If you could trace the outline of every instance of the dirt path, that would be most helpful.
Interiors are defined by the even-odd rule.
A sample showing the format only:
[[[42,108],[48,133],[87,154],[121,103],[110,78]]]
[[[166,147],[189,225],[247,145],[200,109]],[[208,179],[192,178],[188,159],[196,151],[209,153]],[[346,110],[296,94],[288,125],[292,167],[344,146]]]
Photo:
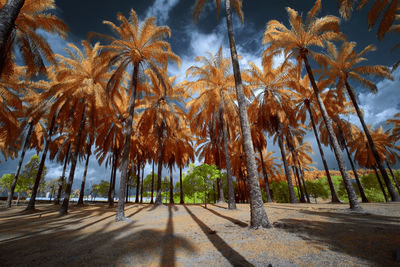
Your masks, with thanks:
[[[127,204],[126,211],[132,222],[114,222],[115,210],[102,205],[87,205],[83,207],[73,207],[67,216],[59,217],[57,208],[52,205],[38,205],[39,212],[29,214],[23,213],[23,206],[10,210],[0,209],[0,266],[161,266],[266,266],[270,265],[275,266],[396,266],[393,255],[394,250],[400,250],[400,203],[362,205],[367,213],[357,214],[348,211],[347,205],[329,204],[265,204],[269,219],[279,226],[271,229],[253,230],[248,229],[249,217],[249,205],[239,203],[237,211],[229,211],[225,205],[208,205],[207,209],[198,205],[185,205],[165,206],[155,209],[146,204]]]

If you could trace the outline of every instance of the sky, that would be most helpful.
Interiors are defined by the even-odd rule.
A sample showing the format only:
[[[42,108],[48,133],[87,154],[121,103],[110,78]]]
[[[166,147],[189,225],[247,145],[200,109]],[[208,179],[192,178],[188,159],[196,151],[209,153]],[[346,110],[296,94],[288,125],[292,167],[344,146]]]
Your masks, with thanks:
[[[40,32],[48,41],[55,53],[64,54],[63,49],[69,41],[78,45],[87,38],[88,33],[93,32],[111,34],[108,26],[103,24],[104,19],[116,23],[117,12],[122,12],[124,16],[129,16],[130,10],[134,9],[141,21],[150,16],[155,16],[159,25],[166,25],[170,27],[172,36],[169,40],[173,51],[181,57],[182,63],[180,68],[174,65],[169,66],[170,75],[177,75],[179,80],[185,79],[186,68],[196,64],[194,60],[196,56],[202,56],[209,51],[214,53],[222,46],[225,57],[230,56],[223,9],[217,18],[214,0],[208,2],[197,23],[193,23],[192,15],[195,0],[67,0],[56,0],[56,7],[55,14],[67,24],[70,30],[69,34],[66,40],[44,32]],[[240,64],[242,69],[246,69],[249,62],[253,62],[260,67],[262,51],[266,48],[262,43],[262,38],[266,23],[273,18],[288,25],[285,7],[289,6],[305,15],[314,4],[314,0],[271,0],[267,1],[243,0],[244,24],[242,25],[234,14],[234,31],[238,51],[242,58]],[[354,12],[348,21],[341,20],[341,30],[347,35],[347,40],[357,42],[357,52],[369,44],[373,44],[377,47],[377,51],[367,54],[369,64],[393,65],[399,57],[399,50],[391,54],[391,50],[396,44],[397,36],[388,33],[383,41],[378,41],[376,37],[376,27],[369,31],[367,25],[368,6],[362,10]],[[354,84],[361,108],[364,110],[366,123],[378,128],[389,118],[400,111],[399,83],[400,71],[395,71],[394,76],[394,81],[386,80],[377,80],[378,93],[374,94]],[[97,164],[95,157],[91,157],[87,176],[88,188],[102,179],[109,180],[111,170]],[[46,160],[47,171],[46,179],[60,178],[63,164]],[[337,2],[333,0],[322,0],[322,11],[320,15],[338,15]],[[318,169],[322,169],[322,164],[317,146],[312,131],[306,135],[305,140],[311,143],[315,152],[312,157]],[[0,174],[15,172],[18,159],[5,161],[1,157]],[[84,164],[83,160],[77,167],[75,174],[74,188],[78,188],[82,179]],[[324,149],[330,169],[338,169],[333,153],[328,147]],[[278,146],[269,141],[268,150],[277,152],[276,156],[280,157]],[[35,151],[28,151],[25,157],[24,165],[35,152]],[[360,125],[357,117],[351,115],[348,119],[354,123]],[[151,166],[147,165],[145,171],[146,176],[151,172]],[[174,170],[174,180],[178,181],[178,170]],[[164,168],[163,173],[169,176],[169,172]]]

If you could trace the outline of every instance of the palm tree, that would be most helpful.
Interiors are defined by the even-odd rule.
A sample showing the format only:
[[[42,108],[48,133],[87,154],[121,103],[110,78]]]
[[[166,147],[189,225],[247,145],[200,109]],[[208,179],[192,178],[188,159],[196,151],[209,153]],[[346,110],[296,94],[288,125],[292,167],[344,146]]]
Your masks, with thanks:
[[[269,191],[269,178],[270,178],[272,182],[272,178],[276,177],[282,171],[280,165],[279,165],[274,161],[278,158],[271,156],[275,153],[272,151],[270,151],[266,153],[266,149],[265,149],[260,152],[259,151],[260,158],[257,158],[258,171],[263,173],[264,175],[265,189],[267,196],[267,202],[272,202],[272,198]]]
[[[139,121],[138,126],[139,131],[145,136],[153,135],[157,137],[158,155],[158,171],[157,196],[154,204],[155,206],[162,205],[161,193],[162,163],[168,163],[165,152],[166,152],[165,140],[169,138],[173,138],[176,132],[183,127],[185,115],[183,100],[187,96],[183,86],[179,84],[172,86],[175,80],[175,77],[167,78],[166,68],[162,73],[157,73],[150,69],[146,69],[146,74],[151,82],[149,86],[149,95],[144,98],[140,107],[144,111]]]
[[[384,196],[385,196],[386,202],[388,202],[387,196],[379,176],[376,166],[377,166],[376,159],[366,139],[365,134],[364,136],[360,130],[354,134],[355,136],[354,140],[349,141],[350,152],[354,154],[355,161],[361,166],[374,169],[379,183]],[[383,132],[382,126],[377,129],[370,131],[378,152],[381,158],[385,160],[388,154],[388,150],[393,149],[397,149],[391,138],[389,132]]]
[[[227,172],[228,188],[228,209],[236,209],[231,171],[229,166],[230,160],[228,145],[229,135],[228,122],[236,121],[237,109],[234,102],[236,99],[235,95],[232,91],[234,84],[233,76],[229,74],[230,60],[223,57],[222,48],[221,46],[215,55],[209,53],[209,57],[197,57],[195,61],[203,63],[201,67],[193,66],[187,70],[187,76],[197,79],[187,85],[193,89],[193,93],[200,91],[199,97],[187,103],[190,108],[188,116],[192,123],[192,129],[197,129],[196,132],[201,135],[200,128],[203,132],[203,138],[205,138],[204,129],[211,126],[209,134],[213,145],[215,145],[215,162],[203,161],[206,163],[215,164],[219,167],[222,168],[220,150],[224,151],[225,160]],[[220,148],[217,136],[221,136],[223,141],[223,149]],[[219,187],[222,192],[219,199],[224,202],[222,187],[221,181]]]
[[[382,40],[384,36],[390,29],[396,17],[396,13],[399,7],[397,0],[387,0],[383,1],[379,0],[375,0],[368,13],[368,26],[370,31],[374,25],[375,25],[380,17],[382,17],[381,22],[380,20],[377,36],[379,40]],[[338,0],[339,4],[339,11],[342,17],[348,20],[352,11],[355,3],[360,0]],[[358,10],[364,7],[371,0],[361,0],[357,8]]]
[[[129,91],[129,103],[128,118],[125,124],[125,141],[122,154],[121,167],[121,177],[118,206],[116,217],[116,221],[120,221],[129,220],[125,217],[124,208],[125,190],[129,164],[130,138],[132,131],[132,127],[138,83],[139,73],[139,68],[146,65],[159,75],[162,71],[160,69],[159,64],[166,66],[170,60],[180,63],[179,57],[172,52],[169,43],[163,41],[165,36],[170,36],[170,29],[166,26],[156,26],[154,17],[148,17],[141,25],[134,10],[132,9],[130,15],[129,20],[119,12],[117,18],[122,24],[118,27],[113,23],[108,21],[104,21],[105,24],[109,25],[118,36],[117,38],[111,37],[112,43],[107,47],[114,53],[114,57],[113,61],[117,62],[117,67],[113,74],[108,87],[112,90],[118,88],[124,77],[124,73],[128,66],[133,66],[130,86]]]
[[[340,201],[335,190],[329,170],[321,144],[318,135],[316,125],[316,121],[318,121],[318,117],[313,110],[313,106],[316,100],[307,75],[300,79],[297,73],[292,76],[289,82],[289,87],[293,89],[293,94],[294,100],[300,121],[304,123],[307,116],[307,112],[310,118],[310,122],[316,139],[320,154],[327,178],[331,194],[331,203],[340,203]],[[326,106],[334,105],[335,106],[337,105],[337,101],[328,101],[336,98],[329,98],[327,94],[322,93],[321,97],[323,98]],[[318,84],[318,88],[322,88],[327,85],[328,80],[320,80]]]
[[[243,142],[246,164],[248,171],[248,178],[250,190],[250,197],[251,201],[250,205],[251,219],[250,225],[254,228],[262,227],[269,228],[270,224],[264,208],[260,189],[254,152],[251,136],[250,128],[247,111],[247,104],[245,95],[243,91],[243,87],[237,51],[233,32],[232,13],[232,9],[234,9],[238,15],[242,23],[243,23],[242,1],[238,0],[225,0],[225,7],[227,27],[231,54],[232,64],[235,82],[240,122],[243,138]],[[202,9],[207,1],[205,0],[197,0],[194,9],[194,17],[195,22],[199,16]],[[218,13],[221,0],[215,0],[217,7],[217,11]]]
[[[328,115],[320,94],[320,90],[317,85],[308,60],[308,54],[313,54],[309,47],[313,46],[324,47],[325,41],[341,40],[343,37],[339,30],[339,18],[332,16],[327,16],[320,18],[315,17],[321,9],[321,1],[317,0],[314,6],[308,14],[305,24],[300,15],[294,10],[288,7],[287,11],[289,15],[289,21],[291,26],[290,30],[278,21],[274,20],[268,22],[264,35],[263,42],[270,45],[266,50],[267,52],[284,50],[286,59],[293,57],[297,58],[300,67],[303,61],[314,91],[320,111],[327,128],[336,159],[338,163],[349,199],[350,208],[353,210],[360,210],[362,209],[358,202],[357,197],[353,188],[349,177],[346,171],[345,162],[336,137],[334,133],[331,121]]]
[[[45,39],[37,32],[38,28],[51,33],[55,33],[64,38],[66,37],[67,26],[58,18],[47,10],[55,9],[55,0],[44,0],[39,3],[35,0],[27,0],[23,1],[19,0],[2,0],[0,3],[0,68],[0,75],[6,75],[13,72],[13,60],[14,46],[20,47],[21,55],[27,67],[27,72],[28,76],[39,73],[46,74],[46,69],[43,58],[51,64],[57,64],[51,48]]]
[[[275,141],[278,141],[282,157],[286,177],[288,185],[290,202],[295,203],[297,202],[286,158],[284,143],[284,137],[286,129],[284,124],[288,124],[294,121],[294,114],[290,114],[292,109],[291,105],[293,104],[289,92],[285,87],[287,83],[287,69],[289,65],[285,63],[277,68],[273,68],[273,54],[264,54],[263,59],[263,69],[261,70],[254,64],[250,63],[251,69],[248,71],[250,76],[245,76],[252,90],[261,90],[251,105],[250,109],[257,113],[251,117],[259,124],[263,124],[262,127],[270,133],[275,135]]]
[[[363,56],[366,52],[375,50],[374,46],[370,45],[363,49],[360,53],[356,53],[355,49],[356,43],[352,42],[344,42],[339,52],[333,43],[328,42],[328,54],[318,54],[314,57],[320,65],[324,67],[324,72],[323,76],[327,76],[330,80],[335,81],[337,80],[337,88],[339,97],[342,98],[343,92],[341,91],[345,88],[357,113],[370,147],[376,159],[377,166],[381,172],[386,185],[390,194],[392,201],[400,201],[400,199],[395,190],[391,182],[376,148],[363,117],[363,115],[358,105],[355,93],[349,83],[349,78],[361,84],[369,89],[373,92],[377,92],[377,87],[375,83],[363,77],[363,75],[374,75],[379,77],[392,79],[392,76],[389,71],[388,67],[380,65],[370,66],[372,65],[355,66],[359,63],[366,60]]]

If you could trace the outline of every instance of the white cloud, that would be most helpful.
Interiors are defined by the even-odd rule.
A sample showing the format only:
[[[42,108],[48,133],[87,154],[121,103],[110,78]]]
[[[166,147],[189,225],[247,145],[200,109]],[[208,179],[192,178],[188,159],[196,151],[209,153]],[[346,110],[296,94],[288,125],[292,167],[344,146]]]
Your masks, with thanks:
[[[358,98],[360,106],[364,112],[364,115],[366,123],[376,127],[382,124],[384,124],[387,119],[392,118],[395,114],[400,112],[400,99],[399,95],[400,81],[399,82],[400,74],[400,70],[394,71],[394,80],[385,79],[377,83],[378,91],[376,94],[369,92],[364,91],[364,92],[358,94]],[[353,116],[352,121],[358,125],[360,125],[358,117]]]
[[[157,18],[157,21],[159,25],[164,25],[168,20],[170,11],[178,4],[179,0],[155,0],[152,6],[149,7],[146,12],[146,17],[153,16]]]

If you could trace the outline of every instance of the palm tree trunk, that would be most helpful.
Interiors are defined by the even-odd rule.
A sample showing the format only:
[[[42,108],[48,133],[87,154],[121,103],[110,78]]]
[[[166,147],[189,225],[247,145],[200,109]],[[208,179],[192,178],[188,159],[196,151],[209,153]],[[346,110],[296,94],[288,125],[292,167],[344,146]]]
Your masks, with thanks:
[[[170,164],[169,168],[170,166],[170,195],[169,193],[170,197],[169,195],[170,199],[170,204],[174,204],[173,193],[173,184],[172,169],[172,164]]]
[[[157,184],[157,188],[156,199],[154,205],[157,206],[162,205],[161,186],[162,179],[161,178],[162,173],[162,169],[163,149],[162,141],[163,127],[163,123],[162,123],[158,130],[158,171]]]
[[[15,21],[18,17],[19,13],[25,2],[25,0],[8,0],[0,11],[0,74],[2,73],[4,66],[4,61],[6,57],[5,53],[7,49],[6,47],[10,36],[14,28]]]
[[[227,174],[228,194],[228,209],[236,209],[234,190],[233,184],[232,173],[229,151],[228,142],[228,135],[227,126],[225,121],[222,122],[223,132],[224,151],[225,157]],[[222,186],[222,182],[220,186],[221,188]],[[223,188],[222,191],[223,193]]]
[[[302,167],[301,167],[299,162],[298,161],[298,166],[300,174],[300,178],[303,184],[305,194],[307,201],[307,203],[311,203],[307,189],[304,177],[304,172]]]
[[[31,211],[35,210],[35,201],[39,184],[41,180],[43,172],[46,157],[49,145],[52,136],[55,123],[56,116],[54,115],[52,118],[50,125],[49,132],[48,136],[46,140],[46,143],[39,166],[34,185],[32,191],[31,197],[27,207],[26,210],[31,210]]]
[[[112,159],[112,168],[111,172],[109,188],[108,193],[108,204],[109,208],[113,207],[114,203],[114,192],[115,188],[113,187],[115,179],[116,161],[116,149],[114,149]]]
[[[357,172],[353,161],[351,157],[351,155],[349,151],[347,146],[347,142],[346,141],[345,148],[346,152],[354,174],[357,184],[357,185],[359,189],[362,200],[363,203],[367,203],[369,202],[365,194],[364,188],[363,187],[361,183]]]
[[[32,133],[33,125],[34,125],[33,122],[30,122],[29,125],[28,132],[25,139],[23,148],[19,162],[17,168],[16,173],[14,177],[13,182],[11,186],[10,190],[8,194],[7,203],[6,207],[9,208],[11,207],[12,203],[12,201],[15,189],[21,169],[25,154],[29,144],[30,138]]]
[[[306,202],[303,189],[302,183],[300,177],[299,171],[296,165],[295,166],[294,164],[293,169],[295,173],[295,177],[297,178],[298,182],[299,189],[300,193],[300,202],[304,203]]]
[[[383,194],[386,202],[390,202],[389,201],[384,188],[379,176],[378,170],[377,170],[376,166],[373,166],[374,171],[376,175],[378,181]]]
[[[310,104],[306,104],[307,109],[309,113],[310,119],[312,123],[313,130],[318,146],[321,157],[327,177],[328,183],[330,189],[331,195],[331,202],[334,203],[340,203],[340,201],[338,197],[332,181],[332,180],[327,163],[325,157],[320,141],[318,136],[316,127],[313,115],[311,109]]]
[[[184,199],[183,190],[182,171],[182,167],[180,167],[180,204],[184,204]]]
[[[284,148],[282,132],[283,131],[281,122],[279,120],[278,131],[278,142],[280,149],[283,163],[286,177],[288,183],[289,197],[291,203],[296,203],[298,202],[296,197],[295,194],[293,186],[291,177],[290,176],[290,172],[287,161],[286,156],[285,148]]]
[[[125,208],[125,189],[127,180],[127,176],[129,168],[129,160],[131,137],[133,129],[133,120],[137,90],[139,64],[135,64],[133,68],[132,80],[131,87],[131,94],[129,100],[129,114],[126,127],[124,148],[122,156],[121,167],[121,174],[120,183],[118,204],[115,221],[129,221],[129,219],[125,217],[124,206]]]
[[[368,143],[372,151],[375,158],[376,163],[382,175],[383,179],[385,183],[392,200],[392,201],[396,202],[400,202],[400,198],[399,196],[396,192],[385,169],[381,159],[371,136],[368,128],[364,120],[363,115],[357,103],[356,97],[352,89],[346,79],[345,83],[346,87],[346,88],[354,107],[356,111],[368,141]]]
[[[77,205],[84,205],[83,200],[84,196],[85,184],[86,180],[87,172],[89,161],[89,160],[91,153],[91,145],[89,145],[89,149],[86,160],[82,183],[81,186],[80,194],[79,199]]]
[[[67,166],[70,154],[71,142],[70,142],[68,146],[67,153],[66,152],[64,163],[62,175],[60,178],[58,191],[57,196],[54,200],[54,204],[59,205],[60,200],[62,192],[62,189],[64,184],[66,168]]]
[[[307,58],[306,51],[301,51],[303,60],[315,94],[320,110],[322,116],[327,128],[330,142],[332,145],[334,152],[345,186],[349,199],[350,209],[355,210],[362,210],[357,199],[357,195],[356,195],[350,179],[347,173],[344,159],[341,151],[339,145],[338,141],[334,133],[332,125],[324,104],[320,95],[320,93],[316,83],[310,66]]]
[[[154,160],[153,158],[152,167],[152,175],[151,190],[151,199],[150,204],[153,204],[153,200],[154,188]]]
[[[72,152],[71,163],[71,167],[67,184],[62,205],[60,209],[59,214],[62,215],[67,214],[68,210],[69,202],[74,176],[75,171],[78,157],[79,150],[80,150],[82,134],[84,129],[86,116],[85,117],[86,108],[86,104],[84,104],[82,114],[79,131],[78,130],[77,137],[75,147],[75,148]]]
[[[292,171],[295,177],[295,183],[298,189],[298,199],[302,202],[303,202],[302,199],[301,195],[302,193],[300,195],[300,193],[302,190],[300,186],[300,182],[298,176],[296,176],[295,172],[295,168],[296,167],[292,166]]]
[[[126,190],[125,203],[128,203],[129,201],[129,184],[132,174],[131,176],[132,172],[132,169],[129,169],[128,176],[128,180],[126,184]]]
[[[243,139],[243,146],[245,155],[248,174],[248,179],[250,190],[250,227],[255,228],[263,227],[268,228],[271,226],[264,208],[262,197],[260,189],[253,146],[248,118],[246,100],[243,90],[242,80],[240,72],[239,63],[233,32],[231,4],[231,0],[226,0],[226,18],[231,55],[236,88],[236,92],[239,109],[239,115]]]
[[[398,183],[396,177],[395,177],[391,167],[390,166],[389,162],[387,160],[386,162],[387,166],[390,172],[396,187],[399,193],[400,193],[400,188]]]
[[[273,202],[270,194],[268,180],[268,176],[265,168],[263,156],[262,151],[261,149],[257,150],[259,151],[261,163],[264,176],[265,185],[265,189],[267,198],[267,202]]]
[[[145,165],[144,163],[142,170],[141,185],[141,190],[140,190],[141,192],[140,203],[143,203],[143,190],[144,174]]]
[[[137,166],[138,170],[136,182],[136,194],[135,203],[139,203],[140,186],[141,172],[141,163],[139,160]]]

